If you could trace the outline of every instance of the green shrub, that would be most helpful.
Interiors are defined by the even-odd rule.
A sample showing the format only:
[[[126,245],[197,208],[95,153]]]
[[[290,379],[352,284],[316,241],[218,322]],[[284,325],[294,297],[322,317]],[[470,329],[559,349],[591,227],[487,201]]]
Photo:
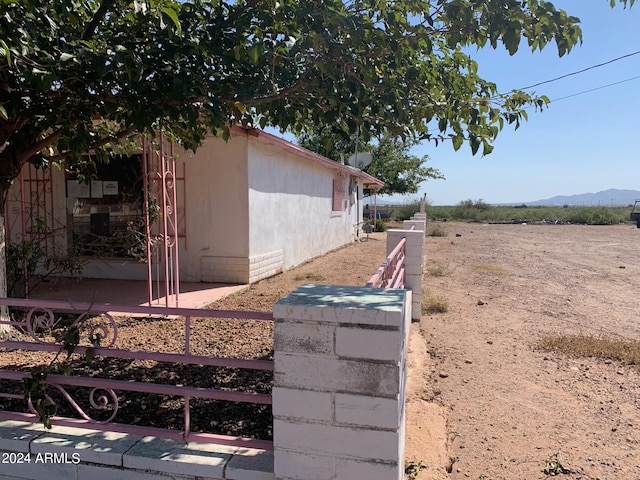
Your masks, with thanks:
[[[387,229],[387,227],[385,223],[381,219],[377,219],[375,223],[375,231],[378,232],[385,232]]]
[[[398,207],[395,207],[393,211],[393,219],[400,221],[405,220],[409,220],[414,214],[420,212],[420,202],[416,200]]]

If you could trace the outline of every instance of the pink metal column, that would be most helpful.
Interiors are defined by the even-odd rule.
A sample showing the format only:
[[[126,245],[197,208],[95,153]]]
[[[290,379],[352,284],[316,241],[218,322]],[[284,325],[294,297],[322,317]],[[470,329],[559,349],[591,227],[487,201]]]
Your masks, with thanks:
[[[144,139],[143,144],[143,162],[145,206],[145,216],[147,240],[148,284],[148,294],[149,306],[154,302],[153,271],[155,260],[157,291],[158,298],[154,299],[156,304],[160,300],[160,277],[163,276],[165,306],[179,306],[179,301],[178,214],[176,184],[176,169],[173,143],[167,142],[161,132],[157,138],[157,143]],[[160,218],[158,222],[151,224],[152,206],[149,201],[155,196],[160,211]],[[159,248],[153,245],[159,243]]]

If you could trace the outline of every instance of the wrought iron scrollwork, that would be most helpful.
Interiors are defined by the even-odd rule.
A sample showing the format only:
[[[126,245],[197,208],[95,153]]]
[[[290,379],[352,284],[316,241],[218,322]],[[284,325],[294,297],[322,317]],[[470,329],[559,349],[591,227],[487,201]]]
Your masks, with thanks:
[[[80,332],[80,340],[86,339],[89,344],[104,347],[113,347],[116,342],[118,334],[118,328],[117,323],[113,317],[107,313],[102,314],[91,319],[91,323],[85,324],[90,312],[82,312],[71,325],[71,328],[76,327]],[[59,337],[53,341],[46,341],[41,338],[41,333],[53,330],[59,322],[56,318],[54,313],[50,308],[33,307],[27,314],[23,324],[24,327],[34,341],[43,344],[62,344],[62,338]]]
[[[49,384],[61,393],[64,398],[80,417],[90,422],[100,424],[107,423],[114,419],[118,412],[119,408],[119,401],[117,395],[113,389],[102,387],[96,387],[91,389],[88,399],[90,407],[98,411],[106,411],[111,408],[111,414],[105,419],[97,419],[92,417],[81,407],[78,404],[69,393],[62,385],[54,384]],[[27,399],[28,409],[34,414],[39,415],[35,405],[34,405],[30,396]],[[45,395],[44,400],[55,406],[56,402],[48,395]],[[96,395],[101,392],[103,394]]]

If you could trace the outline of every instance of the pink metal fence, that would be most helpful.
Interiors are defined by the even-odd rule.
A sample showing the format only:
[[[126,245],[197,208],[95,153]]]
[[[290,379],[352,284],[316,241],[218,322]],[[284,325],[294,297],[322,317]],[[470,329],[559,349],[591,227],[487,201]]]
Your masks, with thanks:
[[[9,324],[20,329],[29,338],[25,341],[8,340],[0,341],[0,348],[29,352],[60,352],[63,345],[61,340],[44,337],[41,332],[51,329],[56,321],[56,312],[71,312],[79,315],[71,325],[81,329],[79,337],[86,339],[100,337],[100,345],[92,346],[87,339],[75,348],[74,353],[85,354],[91,348],[96,356],[136,360],[148,360],[178,364],[213,366],[266,371],[274,371],[273,361],[202,356],[191,354],[191,322],[193,318],[206,318],[274,321],[270,312],[257,312],[135,306],[111,304],[97,304],[0,298],[0,305],[20,308],[24,315],[18,320],[0,320],[0,324]],[[46,384],[60,393],[73,408],[81,418],[53,417],[52,424],[143,435],[197,442],[214,443],[270,450],[274,447],[270,441],[252,439],[191,431],[191,399],[208,399],[259,404],[272,404],[271,394],[211,389],[194,386],[170,385],[103,378],[49,374],[46,378]],[[184,323],[184,347],[182,353],[167,353],[151,351],[137,351],[117,348],[118,324],[113,314],[170,317],[180,317]],[[137,392],[182,397],[184,407],[184,424],[182,430],[175,430],[124,424],[112,422],[121,406],[117,392]],[[19,420],[37,423],[40,418],[31,400],[24,395],[0,391],[0,398],[23,399],[27,401],[30,413],[0,410],[0,420]],[[107,419],[95,419],[82,409],[67,390],[65,386],[78,386],[90,388],[89,403],[92,409],[112,412]],[[30,372],[0,369],[0,380],[20,382],[32,376]],[[87,317],[99,315],[100,324],[85,325],[84,321]]]
[[[405,271],[404,266],[404,262],[406,251],[406,238],[402,238],[398,244],[384,261],[367,283],[366,287],[395,288],[404,288]]]

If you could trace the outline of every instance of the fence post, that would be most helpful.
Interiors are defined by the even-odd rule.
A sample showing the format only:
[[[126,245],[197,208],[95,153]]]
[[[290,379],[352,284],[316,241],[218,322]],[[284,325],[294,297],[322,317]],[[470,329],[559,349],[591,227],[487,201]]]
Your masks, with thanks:
[[[273,416],[274,420],[274,463],[276,480],[400,480],[404,478],[405,374],[405,353],[410,321],[411,293],[405,290],[358,287],[304,285],[275,304]]]
[[[392,251],[402,238],[406,238],[405,263],[405,288],[412,291],[412,320],[419,320],[421,313],[422,287],[422,282],[424,262],[424,231],[420,230],[405,230],[391,229],[387,231],[387,255]]]

